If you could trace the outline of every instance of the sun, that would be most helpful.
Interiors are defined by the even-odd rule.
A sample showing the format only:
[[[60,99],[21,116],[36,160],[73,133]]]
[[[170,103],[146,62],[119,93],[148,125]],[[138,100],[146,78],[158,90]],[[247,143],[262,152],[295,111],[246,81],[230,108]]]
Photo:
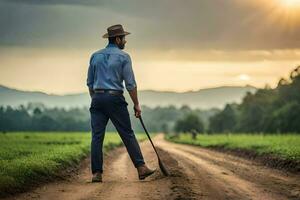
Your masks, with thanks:
[[[241,81],[249,81],[251,79],[249,75],[245,74],[241,74],[236,77]]]
[[[291,8],[300,7],[300,0],[279,0],[279,1],[282,5],[283,6],[288,7],[286,8]]]

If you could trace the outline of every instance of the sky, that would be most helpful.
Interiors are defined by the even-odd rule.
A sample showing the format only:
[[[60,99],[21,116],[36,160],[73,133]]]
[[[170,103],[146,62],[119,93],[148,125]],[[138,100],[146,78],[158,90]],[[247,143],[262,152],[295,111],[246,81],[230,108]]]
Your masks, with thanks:
[[[288,77],[290,71],[300,64],[300,0],[152,0],[4,0],[0,0],[0,84],[18,89],[59,94],[67,94],[87,91],[86,80],[89,59],[92,53],[105,47],[108,41],[101,37],[106,31],[107,27],[114,24],[122,24],[125,30],[132,33],[126,37],[127,43],[125,49],[130,55],[132,59],[134,72],[139,90],[149,89],[163,91],[194,91],[204,88],[228,85],[239,86],[250,85],[258,87],[263,87],[267,84],[274,88],[281,77]]]

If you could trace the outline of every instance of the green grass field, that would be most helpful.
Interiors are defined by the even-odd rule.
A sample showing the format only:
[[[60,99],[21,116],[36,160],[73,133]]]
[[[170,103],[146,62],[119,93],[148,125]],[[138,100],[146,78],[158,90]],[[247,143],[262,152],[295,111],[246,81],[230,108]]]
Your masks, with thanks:
[[[165,137],[169,140],[178,143],[190,144],[205,147],[222,147],[226,149],[232,149],[230,150],[239,149],[250,150],[260,155],[263,154],[270,154],[278,156],[281,158],[291,160],[300,161],[300,134],[269,135],[257,134],[217,134],[212,135],[202,134],[198,134],[196,140],[193,140],[190,134],[180,134],[179,138],[168,136]]]
[[[49,180],[61,175],[64,170],[68,167],[75,166],[90,152],[90,145],[91,133],[56,133],[12,133],[0,134],[0,195],[21,191],[35,184]],[[119,135],[116,133],[106,133],[104,144],[104,152],[122,144]],[[136,134],[137,138],[141,140],[146,138],[145,134]]]

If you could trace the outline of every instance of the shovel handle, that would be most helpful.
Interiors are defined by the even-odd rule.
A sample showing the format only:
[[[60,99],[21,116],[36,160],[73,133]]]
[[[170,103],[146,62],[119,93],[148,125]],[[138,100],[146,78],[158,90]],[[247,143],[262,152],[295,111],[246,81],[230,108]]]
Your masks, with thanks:
[[[143,127],[143,128],[145,131],[148,137],[148,139],[149,139],[152,146],[153,147],[156,154],[159,160],[160,160],[158,153],[155,147],[149,134],[145,126],[142,118],[141,115],[138,117]]]

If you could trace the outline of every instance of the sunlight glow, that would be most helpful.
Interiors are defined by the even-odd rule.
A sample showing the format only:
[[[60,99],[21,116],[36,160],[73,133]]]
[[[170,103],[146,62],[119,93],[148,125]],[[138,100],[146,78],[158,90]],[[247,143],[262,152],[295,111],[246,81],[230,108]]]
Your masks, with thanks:
[[[264,17],[267,19],[268,23],[263,25],[266,26],[270,25],[273,26],[277,26],[281,28],[283,33],[286,34],[292,34],[298,31],[298,30],[300,26],[300,0],[256,0],[257,5],[261,5],[263,9],[264,9],[266,14]]]
[[[297,6],[295,7],[300,6],[300,0],[279,0],[282,5],[287,7],[291,7],[290,8]]]
[[[300,0],[276,0],[278,1],[277,12],[278,18],[287,30],[291,31],[299,28],[300,20]]]

